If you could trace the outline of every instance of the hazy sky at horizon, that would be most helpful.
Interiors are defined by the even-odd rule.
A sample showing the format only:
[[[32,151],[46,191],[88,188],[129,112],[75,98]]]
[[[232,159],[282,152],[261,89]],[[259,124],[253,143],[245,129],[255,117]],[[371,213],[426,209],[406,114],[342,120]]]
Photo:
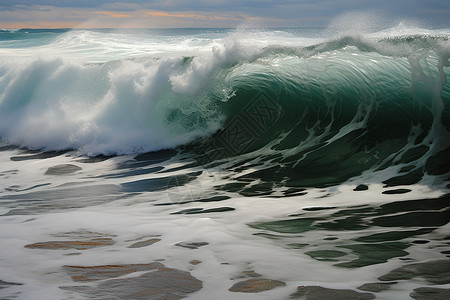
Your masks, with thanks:
[[[360,0],[283,0],[277,1],[259,0],[199,0],[195,1],[169,0],[96,0],[0,0],[0,28],[61,28],[84,27],[227,27],[245,26],[266,27],[326,27],[338,17],[347,14],[349,20],[361,23],[397,23],[404,21],[429,26],[450,27],[450,0],[380,0],[376,1]]]

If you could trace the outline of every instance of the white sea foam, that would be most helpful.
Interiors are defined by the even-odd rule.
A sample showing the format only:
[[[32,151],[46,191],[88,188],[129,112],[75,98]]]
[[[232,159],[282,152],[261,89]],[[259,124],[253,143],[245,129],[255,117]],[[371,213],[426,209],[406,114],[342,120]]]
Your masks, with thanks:
[[[208,111],[206,98],[199,92],[194,95],[188,95],[177,92],[172,77],[181,72],[182,58],[168,58],[157,60],[148,59],[140,61],[123,60],[117,63],[86,65],[61,59],[39,58],[1,62],[0,99],[0,131],[2,136],[13,143],[32,148],[51,149],[55,150],[73,148],[89,154],[108,153],[124,153],[148,151],[169,148],[186,143],[198,137],[210,134],[218,129],[222,121],[219,113],[213,110]],[[193,119],[191,124],[187,125],[180,119],[195,107],[198,125]],[[179,119],[169,122],[166,117],[174,111],[180,114]],[[187,76],[186,81],[193,80]]]
[[[344,260],[348,261],[358,258],[344,245],[355,245],[357,238],[421,228],[371,226],[383,204],[417,199],[436,198],[448,192],[446,178],[436,184],[434,176],[426,175],[418,184],[400,185],[388,189],[411,189],[408,193],[386,194],[385,180],[397,176],[406,163],[393,163],[390,167],[374,172],[373,168],[339,185],[304,190],[305,194],[284,195],[285,187],[273,187],[273,194],[246,197],[223,187],[239,183],[256,186],[262,181],[245,176],[262,169],[287,163],[282,160],[300,152],[315,138],[314,123],[309,129],[309,138],[291,148],[278,150],[270,143],[266,150],[215,161],[216,165],[206,168],[181,155],[156,164],[159,154],[140,161],[132,155],[117,156],[89,164],[79,154],[126,154],[175,147],[212,133],[222,126],[225,116],[214,104],[233,97],[233,82],[252,86],[251,74],[291,80],[310,76],[314,85],[333,81],[333,59],[346,66],[347,81],[353,64],[391,71],[408,82],[409,61],[401,56],[401,62],[392,67],[392,58],[385,54],[358,51],[355,45],[345,45],[345,51],[317,49],[301,57],[303,47],[325,42],[321,36],[306,37],[290,31],[260,31],[243,30],[230,34],[192,35],[182,43],[175,37],[161,44],[156,40],[141,43],[142,35],[77,31],[64,34],[48,45],[13,50],[2,48],[0,63],[0,163],[0,236],[1,243],[0,280],[22,284],[0,289],[0,298],[37,299],[82,298],[82,294],[75,294],[62,290],[61,286],[94,285],[98,282],[74,282],[62,266],[93,266],[152,262],[160,259],[168,267],[186,270],[203,282],[203,288],[188,299],[288,299],[298,286],[317,285],[329,288],[356,289],[362,284],[377,281],[379,277],[406,263],[399,257],[390,258],[388,262],[356,268],[342,268],[334,266],[336,262],[315,260],[305,253],[312,250],[339,250],[348,254]],[[448,224],[429,234],[413,236],[393,242],[408,245],[408,258],[421,262],[442,258],[448,229]],[[353,221],[355,216],[363,218],[361,223],[337,230],[322,228],[292,234],[252,228],[250,223],[320,217],[319,222]],[[79,231],[109,235],[116,244],[88,250],[50,250],[24,248],[29,244],[49,241],[76,240]],[[228,290],[235,283],[250,278],[242,276],[244,271],[254,271],[267,278],[286,282],[286,286],[257,294],[233,293]],[[413,289],[428,284],[420,280],[401,280],[390,290],[376,294],[381,299],[406,299]],[[418,145],[413,143],[424,130],[419,125],[411,127],[410,135],[398,158]],[[234,211],[199,214],[170,214],[189,209],[213,209],[230,206]],[[62,154],[37,153],[7,146],[11,144],[45,150],[76,149]],[[71,165],[82,169],[69,174],[52,175],[49,168]],[[128,248],[132,243],[156,236],[162,241],[143,248]],[[174,185],[168,179],[193,173],[198,174],[186,184]],[[181,242],[205,242],[209,244],[193,250],[175,246]],[[381,217],[400,218],[407,213],[416,214],[406,206],[405,211],[389,211]],[[350,209],[369,209],[369,214],[344,214]],[[365,126],[367,121],[358,114],[350,123]],[[200,201],[217,195],[231,197],[221,201]],[[448,63],[446,53],[441,53],[442,73]],[[338,132],[339,139],[352,130],[348,125]],[[292,243],[308,244],[305,249],[287,247]],[[366,184],[367,191],[353,191],[358,184]],[[390,77],[376,77],[381,87]],[[358,73],[363,79],[371,79],[372,73]],[[428,240],[429,244],[413,244],[416,239]],[[173,195],[192,202],[178,203]],[[369,43],[370,37],[366,34],[360,41]],[[317,172],[313,169],[299,171],[307,174]],[[326,129],[316,133],[326,138]],[[124,189],[134,183],[139,189]],[[432,209],[438,216],[445,210]],[[378,34],[388,37],[392,34],[387,31]],[[202,261],[197,265],[189,264],[193,260]],[[289,90],[289,80],[282,86]],[[412,162],[426,163],[421,158]],[[440,73],[433,69],[431,76]],[[448,283],[438,287],[449,288]]]
[[[326,262],[313,260],[299,250],[285,248],[283,243],[292,243],[298,239],[315,247],[328,245],[323,241],[330,232],[320,230],[291,236],[280,234],[278,238],[269,239],[252,234],[258,231],[251,228],[246,224],[258,221],[271,221],[295,213],[302,213],[302,209],[308,207],[345,207],[364,204],[379,205],[393,200],[400,201],[423,197],[439,197],[443,192],[416,185],[413,192],[405,195],[381,195],[383,185],[371,184],[366,192],[353,192],[354,184],[340,186],[324,189],[309,189],[306,196],[281,198],[259,197],[244,197],[228,193],[232,198],[220,204],[235,207],[234,212],[199,215],[169,215],[177,210],[200,207],[207,209],[217,207],[218,203],[194,203],[170,206],[154,206],[155,203],[170,202],[170,191],[144,193],[94,206],[50,211],[36,214],[4,216],[0,217],[2,248],[1,279],[10,282],[21,283],[25,286],[13,286],[3,290],[0,295],[7,298],[20,290],[19,299],[62,299],[72,296],[58,287],[77,284],[61,269],[63,265],[82,266],[94,266],[116,264],[146,263],[162,259],[166,266],[190,271],[193,276],[203,281],[203,289],[192,295],[189,299],[203,299],[213,297],[217,299],[254,299],[255,294],[233,293],[227,291],[235,282],[248,279],[240,277],[243,271],[254,271],[267,278],[285,281],[287,286],[258,294],[258,299],[276,299],[285,298],[295,291],[298,285],[318,285],[330,288],[355,289],[361,284],[374,281],[381,274],[385,274],[401,263],[395,259],[389,263],[354,269],[336,268]],[[0,151],[3,196],[7,193],[14,197],[28,192],[4,191],[4,187],[20,184],[21,188],[50,182],[48,186],[38,187],[34,190],[46,193],[56,190],[62,191],[71,186],[81,190],[92,185],[106,184],[119,186],[129,181],[145,179],[148,175],[107,178],[106,175],[118,172],[115,165],[133,158],[123,156],[90,165],[78,163],[74,153],[41,160],[10,161],[11,156],[23,155],[18,150]],[[110,235],[117,242],[111,246],[82,251],[70,250],[45,250],[23,248],[26,245],[42,241],[71,240],[60,234],[75,235],[77,231],[88,231]],[[213,187],[229,182],[222,176],[214,177],[214,170],[207,170],[192,185],[201,184],[204,196],[213,191]],[[63,176],[42,175],[48,167],[69,163],[81,166],[83,170],[74,174]],[[400,283],[390,293],[390,299],[404,296],[423,283]],[[418,246],[410,250],[411,256],[421,260],[440,259],[437,253]],[[156,235],[162,240],[148,247],[134,249],[126,247],[135,242]],[[339,234],[340,243],[351,242],[361,231],[341,230]],[[209,242],[206,246],[192,251],[175,245],[180,242]],[[91,196],[87,195],[70,201],[92,201]],[[168,170],[179,165],[169,162],[161,164]],[[188,263],[199,259],[202,263],[196,266]],[[375,227],[372,232],[367,228],[366,235],[377,231]],[[4,172],[15,169],[15,174]],[[178,170],[167,174],[179,174]]]
[[[63,34],[47,45],[15,49],[1,48],[3,57],[0,61],[0,135],[12,143],[35,149],[55,150],[73,148],[90,155],[114,153],[118,154],[151,151],[178,146],[200,137],[209,135],[220,127],[223,121],[223,114],[215,108],[210,98],[213,93],[216,99],[226,101],[234,92],[217,75],[225,69],[242,61],[253,61],[264,47],[282,40],[278,34],[268,33],[266,38],[262,32],[237,32],[218,40],[215,34],[208,36],[194,36],[190,38],[174,36],[166,37],[116,32],[105,33],[93,31],[75,30]],[[191,61],[185,64],[183,56],[191,57]],[[290,36],[294,43],[300,39]],[[92,64],[95,60],[103,63]]]

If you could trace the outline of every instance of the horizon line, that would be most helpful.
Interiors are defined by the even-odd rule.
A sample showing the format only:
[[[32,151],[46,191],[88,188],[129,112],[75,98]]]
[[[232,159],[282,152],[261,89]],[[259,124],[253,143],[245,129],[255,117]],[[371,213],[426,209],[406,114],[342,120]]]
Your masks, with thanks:
[[[29,29],[33,30],[46,29],[62,29],[60,30],[69,29],[71,30],[76,29],[290,29],[303,28],[320,29],[324,29],[328,26],[266,26],[268,27],[260,26],[246,26],[244,27],[236,26],[234,27],[0,27],[0,30],[16,30]]]

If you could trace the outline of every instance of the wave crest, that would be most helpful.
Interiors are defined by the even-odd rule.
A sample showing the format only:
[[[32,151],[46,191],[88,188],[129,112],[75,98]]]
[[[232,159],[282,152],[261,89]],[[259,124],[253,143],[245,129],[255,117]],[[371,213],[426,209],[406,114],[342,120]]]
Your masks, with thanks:
[[[270,42],[258,40],[257,46],[243,42],[247,34],[234,33],[223,39],[214,41],[194,56],[167,55],[159,57],[149,56],[98,63],[82,63],[69,57],[49,58],[44,57],[4,59],[0,62],[0,137],[20,146],[50,150],[77,149],[85,154],[120,154],[151,151],[188,144],[199,138],[208,137],[243,114],[243,109],[258,95],[264,95],[283,110],[283,116],[277,115],[276,126],[271,126],[272,132],[265,132],[249,150],[279,143],[274,149],[291,149],[292,153],[302,153],[299,149],[313,140],[318,145],[325,142],[329,144],[352,132],[373,126],[373,121],[386,131],[397,113],[406,129],[401,138],[406,138],[411,130],[411,122],[430,128],[416,115],[431,114],[431,118],[442,119],[443,129],[448,130],[448,107],[449,91],[445,69],[449,65],[448,36],[411,36],[381,37],[343,36],[337,39],[306,46],[297,44],[277,44],[275,34]]]

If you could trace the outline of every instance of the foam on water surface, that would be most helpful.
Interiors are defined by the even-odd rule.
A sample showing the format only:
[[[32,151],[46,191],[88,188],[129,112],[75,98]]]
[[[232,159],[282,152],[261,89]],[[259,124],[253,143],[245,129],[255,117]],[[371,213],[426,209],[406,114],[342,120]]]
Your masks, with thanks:
[[[0,237],[2,246],[0,262],[0,297],[24,299],[137,298],[175,295],[192,299],[285,299],[309,293],[311,298],[333,294],[372,299],[404,299],[427,292],[446,293],[450,287],[446,266],[449,260],[449,145],[448,30],[419,30],[403,26],[370,33],[347,33],[328,40],[319,30],[274,30],[96,31],[32,32],[37,39],[29,39],[25,30],[2,33],[0,68]],[[145,288],[158,281],[153,293]],[[2,37],[7,34],[17,34],[13,40]],[[49,56],[41,54],[52,48]]]
[[[424,262],[445,258],[448,215],[448,199],[407,201],[412,199],[439,198],[446,192],[421,185],[407,186],[412,192],[396,195],[382,194],[388,189],[378,184],[369,184],[367,191],[354,191],[355,185],[350,183],[328,188],[306,189],[306,195],[286,197],[245,197],[219,189],[224,183],[223,170],[203,170],[186,184],[172,185],[169,178],[157,183],[168,185],[155,190],[146,182],[147,193],[141,186],[137,192],[122,188],[133,182],[151,179],[178,177],[195,170],[169,171],[180,166],[175,156],[164,162],[151,163],[138,169],[149,170],[157,165],[168,171],[125,176],[110,176],[133,162],[133,156],[120,156],[88,164],[71,152],[48,158],[21,160],[16,158],[27,156],[20,150],[2,151],[2,184],[11,188],[2,190],[2,274],[7,274],[1,280],[23,284],[2,289],[2,295],[8,298],[17,293],[19,298],[54,299],[81,297],[79,291],[59,287],[78,286],[64,270],[64,266],[89,266],[143,264],[158,261],[171,268],[189,271],[192,276],[203,282],[203,288],[191,296],[193,300],[207,298],[212,294],[219,299],[252,299],[255,295],[227,291],[232,285],[249,277],[244,272],[253,271],[265,278],[285,282],[286,286],[260,293],[257,297],[263,299],[284,298],[295,292],[297,285],[318,285],[335,289],[355,289],[365,283],[377,282],[379,277],[408,262]],[[371,251],[387,251],[379,244],[385,244],[390,253],[399,246],[399,253],[388,254],[389,263],[376,260],[360,267],[342,267],[333,265],[351,262],[362,253],[349,247],[360,244],[376,247]],[[401,281],[391,290],[376,294],[387,299],[406,297],[412,289],[424,286],[421,281]],[[415,224],[401,223],[380,227],[370,225],[378,218],[400,216],[410,212],[419,213],[411,221]],[[170,214],[178,211],[197,208],[210,209],[224,206],[233,207],[235,211],[200,214]],[[65,165],[78,165],[81,170],[65,175],[45,175],[46,169]],[[445,214],[440,224],[414,223],[427,213]],[[281,229],[271,228],[271,222],[300,220]],[[129,247],[137,242],[156,238],[161,241],[137,248]],[[369,237],[394,232],[373,242]],[[211,201],[213,195],[226,195],[230,197]],[[179,247],[179,243],[190,243],[196,247]],[[132,273],[123,278],[134,278],[142,273]],[[179,194],[188,195],[180,202]],[[339,257],[326,256],[341,252]],[[37,243],[48,243],[41,246],[32,246]],[[424,205],[410,206],[421,201]],[[192,266],[193,260],[202,262]],[[81,284],[96,287],[94,283]],[[89,247],[89,242],[99,246]]]

